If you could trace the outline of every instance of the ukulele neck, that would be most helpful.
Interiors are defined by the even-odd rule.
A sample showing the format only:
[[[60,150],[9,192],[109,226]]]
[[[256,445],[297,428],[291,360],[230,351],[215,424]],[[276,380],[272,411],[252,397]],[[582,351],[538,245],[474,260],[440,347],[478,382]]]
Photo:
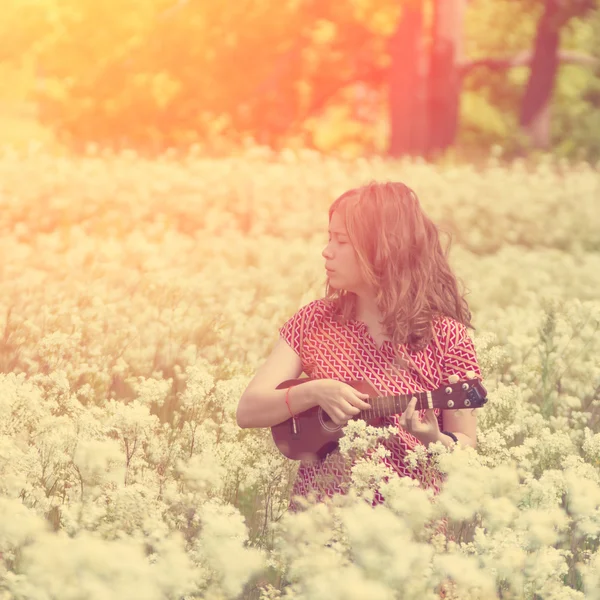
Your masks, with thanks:
[[[413,397],[417,398],[415,410],[421,410],[429,408],[435,408],[434,403],[432,399],[431,392],[419,392],[406,395],[380,396],[369,398],[370,409],[361,410],[361,413],[356,417],[367,420],[383,417],[388,417],[392,415],[404,412]]]

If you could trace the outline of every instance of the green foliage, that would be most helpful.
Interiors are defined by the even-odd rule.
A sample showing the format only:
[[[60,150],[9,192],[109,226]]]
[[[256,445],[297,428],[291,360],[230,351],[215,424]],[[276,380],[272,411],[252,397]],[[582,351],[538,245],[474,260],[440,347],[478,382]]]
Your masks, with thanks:
[[[389,128],[387,82],[389,62],[388,43],[407,0],[282,1],[250,0],[232,5],[195,0],[136,0],[124,4],[116,1],[44,0],[40,2],[7,0],[0,11],[0,60],[32,73],[27,103],[38,108],[36,116],[60,143],[81,150],[91,141],[112,148],[135,147],[138,151],[152,153],[199,144],[206,149],[228,151],[251,140],[276,148],[305,146],[350,155],[385,152]],[[518,125],[519,108],[529,73],[527,65],[503,70],[476,67],[464,77],[458,151],[470,153],[499,144],[508,155],[525,151]],[[597,132],[600,120],[600,74],[588,65],[561,65],[552,109],[554,150],[563,156],[597,160],[600,154]],[[539,0],[472,0],[466,12],[464,53],[467,60],[515,56],[532,49],[544,3]],[[589,55],[596,53],[600,27],[596,0],[579,0],[562,4],[562,49]],[[0,121],[12,119],[17,113],[0,109]],[[12,133],[0,142],[19,138]],[[431,1],[425,13],[431,19]]]
[[[42,121],[52,127],[69,146],[80,147],[91,140],[106,146],[158,150],[210,141],[223,133],[238,144],[249,135],[266,144],[277,145],[298,134],[310,145],[310,133],[303,127],[308,118],[321,112],[329,102],[343,102],[338,94],[359,79],[370,81],[385,60],[385,41],[398,15],[398,5],[390,0],[350,1],[331,3],[289,1],[276,4],[260,0],[230,6],[194,0],[169,4],[163,0],[141,0],[123,5],[113,0],[101,3],[72,0],[48,0],[44,5],[46,18],[52,25],[38,43],[15,42],[15,52],[27,51],[35,59],[41,80],[34,90]]]
[[[530,71],[526,65],[504,70],[494,70],[483,67],[470,71],[464,82],[459,145],[471,149],[483,146],[501,145],[507,155],[521,154],[527,147],[518,126],[518,110]],[[592,160],[600,159],[600,152],[597,134],[600,114],[596,90],[600,89],[600,73],[588,64],[562,64],[559,69],[552,108],[552,125],[553,147],[562,156]],[[466,13],[466,53],[471,60],[489,57],[515,57],[532,50],[538,21],[542,13],[543,3],[533,0],[522,1],[508,0],[491,1],[480,0]],[[597,41],[600,33],[598,12],[589,12],[592,2],[567,3],[568,10],[562,17],[569,20],[562,28],[561,49],[600,58]]]
[[[598,60],[596,67],[571,65],[563,67],[555,95],[554,116],[553,126],[556,143],[555,147],[558,154],[586,159],[592,161],[600,160],[600,93],[600,48],[598,44],[600,37],[600,11],[596,11],[591,17],[584,21],[574,21],[566,33],[565,47],[574,48],[585,48],[589,54]]]

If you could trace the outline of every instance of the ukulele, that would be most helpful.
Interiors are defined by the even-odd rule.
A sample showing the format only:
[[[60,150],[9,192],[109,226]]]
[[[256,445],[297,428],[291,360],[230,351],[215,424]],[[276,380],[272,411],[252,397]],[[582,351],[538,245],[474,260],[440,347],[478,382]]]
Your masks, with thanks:
[[[418,399],[414,410],[421,410],[429,408],[437,408],[446,410],[482,407],[487,401],[487,391],[478,379],[469,379],[439,387],[434,390],[404,395],[380,396],[367,380],[353,380],[344,382],[357,390],[370,396],[366,401],[371,405],[371,409],[365,409],[350,419],[363,419],[373,426],[381,426],[385,417],[404,412],[414,396]],[[308,460],[323,459],[338,446],[337,440],[344,435],[343,425],[336,425],[321,406],[315,406],[284,421],[271,427],[272,436],[276,445],[283,455],[292,460]],[[312,380],[307,378],[285,380],[275,389],[283,389],[305,383]]]

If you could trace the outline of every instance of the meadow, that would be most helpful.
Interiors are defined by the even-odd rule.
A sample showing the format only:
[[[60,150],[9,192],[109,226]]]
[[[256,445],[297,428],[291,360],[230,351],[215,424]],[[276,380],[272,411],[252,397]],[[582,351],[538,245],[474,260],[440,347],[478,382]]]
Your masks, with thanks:
[[[451,579],[447,599],[600,600],[600,173],[596,166],[545,159],[505,163],[493,155],[479,166],[433,165],[418,160],[338,159],[307,151],[274,153],[257,147],[228,158],[168,154],[151,160],[127,151],[116,155],[91,148],[85,156],[71,157],[32,148],[27,151],[4,150],[0,157],[0,597],[4,600],[221,599],[435,600],[435,587]],[[338,194],[372,180],[402,180],[415,190],[429,216],[451,237],[450,262],[466,288],[476,330],[472,333],[490,400],[478,413],[477,449],[414,451],[412,462],[434,460],[449,476],[436,502],[410,479],[389,478],[376,456],[357,461],[352,493],[294,516],[285,512],[297,464],[284,458],[274,446],[269,430],[241,430],[234,420],[238,399],[277,339],[279,327],[301,306],[324,294],[325,275],[321,253],[327,239],[327,209]],[[423,523],[441,516],[448,516],[450,536],[425,537]],[[373,432],[352,423],[345,449],[360,448]],[[388,505],[374,509],[364,501],[378,484],[385,492]]]

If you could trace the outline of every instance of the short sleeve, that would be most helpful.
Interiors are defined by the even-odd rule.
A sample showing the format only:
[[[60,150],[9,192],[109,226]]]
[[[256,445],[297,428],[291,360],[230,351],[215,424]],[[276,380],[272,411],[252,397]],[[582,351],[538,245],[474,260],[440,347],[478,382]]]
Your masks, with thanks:
[[[465,325],[455,320],[450,320],[446,334],[446,343],[444,351],[442,385],[446,384],[451,375],[457,375],[461,380],[465,378],[467,372],[472,371],[478,379],[482,379],[481,371],[479,366],[473,341],[469,335]]]
[[[279,330],[280,335],[294,350],[302,359],[303,343],[314,327],[318,319],[322,317],[323,309],[321,300],[315,300],[301,308],[290,318],[284,324]]]

